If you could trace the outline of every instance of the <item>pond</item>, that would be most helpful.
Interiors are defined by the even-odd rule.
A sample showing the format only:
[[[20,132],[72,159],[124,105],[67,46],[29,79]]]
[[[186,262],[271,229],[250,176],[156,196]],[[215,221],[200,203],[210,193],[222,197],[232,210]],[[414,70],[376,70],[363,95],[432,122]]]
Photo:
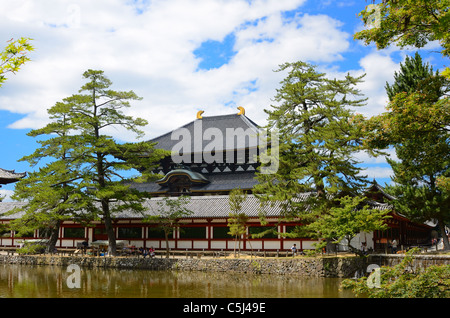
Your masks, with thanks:
[[[304,278],[282,275],[247,274],[237,273],[169,271],[133,270],[76,267],[72,268],[58,266],[37,266],[2,264],[0,268],[0,298],[349,298],[354,297],[351,291],[339,289],[341,279],[336,278]]]

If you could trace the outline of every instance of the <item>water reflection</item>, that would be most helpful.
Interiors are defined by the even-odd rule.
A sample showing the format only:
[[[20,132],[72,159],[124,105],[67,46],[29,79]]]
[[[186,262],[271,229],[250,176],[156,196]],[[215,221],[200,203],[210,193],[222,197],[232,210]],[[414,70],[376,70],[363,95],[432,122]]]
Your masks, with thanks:
[[[326,298],[353,297],[351,291],[339,291],[340,279],[324,278],[314,278],[308,279],[282,275],[266,275],[227,273],[155,271],[139,270],[126,270],[95,268],[81,268],[79,288],[72,288],[68,281],[71,272],[67,272],[67,268],[56,266],[42,266],[36,267],[20,265],[0,265],[0,297],[5,298],[112,298],[118,297],[123,298],[227,298]]]

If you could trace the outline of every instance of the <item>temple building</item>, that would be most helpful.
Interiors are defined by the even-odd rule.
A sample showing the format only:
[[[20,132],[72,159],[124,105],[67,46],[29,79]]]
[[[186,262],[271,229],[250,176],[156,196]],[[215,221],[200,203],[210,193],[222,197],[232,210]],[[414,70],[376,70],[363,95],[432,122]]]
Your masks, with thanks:
[[[141,191],[145,191],[155,196],[176,196],[184,194],[190,196],[228,194],[232,189],[240,188],[249,194],[256,183],[255,174],[258,163],[255,157],[263,147],[260,141],[261,128],[245,115],[245,111],[241,106],[239,113],[219,116],[203,116],[203,111],[199,111],[195,120],[179,128],[149,141],[156,144],[154,148],[169,150],[173,153],[162,160],[160,167],[153,172],[165,175],[162,179],[152,183],[138,184],[132,186]]]
[[[153,172],[161,174],[161,178],[155,182],[131,184],[136,189],[149,193],[152,197],[145,202],[148,214],[154,214],[165,197],[176,198],[184,194],[191,198],[185,207],[193,213],[179,220],[179,226],[174,232],[169,241],[169,247],[174,250],[234,250],[235,240],[229,233],[228,223],[230,213],[229,194],[232,189],[240,188],[248,194],[240,212],[247,214],[247,234],[241,242],[240,250],[286,251],[295,243],[300,250],[313,249],[315,241],[309,238],[286,238],[280,235],[271,235],[253,239],[251,235],[274,228],[280,233],[288,233],[294,226],[302,225],[298,221],[280,222],[281,209],[279,205],[262,206],[252,190],[257,183],[255,178],[258,162],[255,157],[267,148],[261,127],[245,115],[245,109],[239,106],[239,111],[232,114],[215,116],[204,116],[204,111],[199,111],[194,119],[186,125],[148,141],[157,144],[154,147],[171,151],[171,155],[161,160],[159,167]],[[355,239],[359,241],[354,246],[364,241],[368,248],[383,249],[389,239],[397,238],[400,245],[412,245],[423,244],[429,237],[431,227],[412,222],[405,217],[393,211],[389,223],[389,230],[359,234]],[[114,223],[116,238],[131,246],[161,249],[166,249],[166,242],[163,234],[155,224],[143,222],[142,216],[125,212],[115,216]],[[83,241],[90,242],[107,239],[104,224],[94,221],[93,226],[85,227],[74,221],[65,221],[61,227],[57,248],[73,248]],[[373,208],[380,209],[391,209],[390,201],[395,199],[384,192],[382,187],[375,183],[366,191]],[[5,212],[24,203],[5,202],[0,204],[0,223],[7,223],[16,216],[1,216]],[[5,232],[0,235],[0,246],[18,246],[17,239],[12,232]],[[261,224],[260,219],[261,209],[264,209],[267,223]],[[299,200],[306,198],[308,193],[299,193]],[[38,229],[30,238],[40,237]]]

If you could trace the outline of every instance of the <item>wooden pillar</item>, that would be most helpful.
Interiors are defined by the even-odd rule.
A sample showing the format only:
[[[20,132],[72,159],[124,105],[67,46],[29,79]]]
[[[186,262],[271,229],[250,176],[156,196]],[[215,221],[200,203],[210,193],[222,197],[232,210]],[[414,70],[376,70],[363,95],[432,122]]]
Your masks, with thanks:
[[[211,222],[211,219],[208,219],[207,222],[207,234],[208,246],[208,250],[211,250],[211,241],[213,238],[213,230]]]

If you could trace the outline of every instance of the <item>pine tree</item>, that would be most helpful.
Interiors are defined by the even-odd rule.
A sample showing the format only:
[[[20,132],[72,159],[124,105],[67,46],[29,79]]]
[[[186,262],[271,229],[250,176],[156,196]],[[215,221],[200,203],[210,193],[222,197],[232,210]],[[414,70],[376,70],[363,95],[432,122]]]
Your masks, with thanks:
[[[132,91],[125,92],[108,89],[113,83],[99,70],[88,70],[82,76],[89,81],[81,87],[80,93],[86,92],[86,94],[76,94],[64,100],[70,107],[69,113],[75,129],[79,132],[77,141],[83,165],[82,170],[83,181],[79,184],[89,195],[89,199],[85,201],[93,216],[100,217],[104,223],[109,243],[108,250],[111,255],[116,255],[116,242],[112,222],[115,213],[126,210],[138,213],[144,210],[142,203],[144,198],[143,193],[131,189],[123,180],[122,172],[144,167],[148,170],[141,172],[151,177],[151,171],[167,152],[153,149],[154,144],[144,142],[120,144],[110,136],[104,133],[111,126],[121,127],[136,134],[138,138],[143,137],[143,132],[139,129],[147,124],[146,120],[125,115],[123,109],[130,107],[130,100],[142,100]]]
[[[356,115],[352,108],[362,106],[365,102],[356,87],[363,77],[353,77],[348,74],[344,79],[329,79],[322,73],[317,72],[314,66],[303,62],[282,64],[278,71],[289,70],[287,77],[283,80],[275,98],[278,104],[266,111],[269,116],[268,130],[278,129],[279,135],[279,168],[275,174],[258,174],[259,185],[255,186],[255,194],[264,202],[277,202],[282,206],[284,218],[300,217],[305,225],[313,223],[320,217],[329,213],[331,208],[337,205],[337,197],[346,195],[359,196],[362,188],[366,185],[366,179],[361,173],[355,154],[363,149],[361,139],[363,135],[360,124],[363,119],[361,115]],[[308,234],[319,238],[316,230]]]
[[[427,94],[436,96],[436,100],[443,95],[442,86],[442,82],[436,82],[436,81],[441,79],[438,75],[438,71],[434,72],[432,66],[428,63],[424,64],[419,53],[417,51],[413,57],[407,56],[404,63],[400,63],[400,71],[394,73],[394,82],[391,86],[386,82],[385,88],[390,102],[394,98],[396,94],[403,92],[410,93],[424,89],[428,89]],[[430,79],[435,79],[435,85],[430,85]]]
[[[80,93],[86,92],[86,94],[75,94],[58,103],[48,110],[53,122],[44,128],[30,133],[35,136],[57,134],[57,136],[41,142],[42,147],[36,150],[34,154],[24,159],[34,163],[48,157],[54,157],[53,161],[23,181],[23,187],[19,184],[17,198],[31,198],[31,204],[27,210],[27,217],[32,215],[45,216],[56,222],[68,217],[87,221],[95,219],[104,222],[108,238],[110,255],[116,255],[116,241],[112,223],[115,213],[125,210],[138,213],[144,210],[142,203],[146,194],[132,189],[126,182],[125,172],[135,169],[140,169],[143,178],[157,178],[151,172],[154,167],[167,153],[153,148],[154,144],[146,142],[120,143],[103,132],[111,126],[122,127],[140,136],[144,134],[139,128],[148,123],[140,118],[135,119],[124,114],[122,110],[130,106],[130,101],[141,99],[133,91],[123,92],[108,89],[113,83],[103,75],[103,71],[88,70],[82,76],[89,81],[81,88]],[[49,202],[45,201],[48,195]]]
[[[73,136],[69,136],[73,127],[67,115],[68,107],[62,103],[58,103],[48,111],[52,122],[43,128],[30,131],[27,136],[37,137],[45,135],[52,136],[37,142],[41,145],[33,154],[24,157],[19,160],[29,162],[31,166],[37,166],[44,160],[44,165],[34,172],[29,173],[27,177],[20,180],[16,185],[13,199],[27,202],[21,209],[25,214],[20,218],[13,220],[10,224],[11,228],[21,234],[35,230],[39,230],[41,236],[50,238],[45,248],[47,252],[52,252],[55,248],[59,233],[60,226],[63,221],[72,218],[81,218],[75,212],[82,207],[78,207],[80,193],[76,193],[77,186],[76,182],[80,180],[80,176],[77,170],[81,166],[76,159],[78,155],[73,143]]]
[[[181,196],[175,199],[165,197],[161,200],[157,202],[157,206],[156,211],[151,211],[154,213],[147,216],[144,220],[145,222],[154,223],[164,232],[164,234],[166,245],[166,258],[169,258],[170,253],[169,236],[178,228],[180,224],[179,222],[180,218],[186,217],[194,213],[186,207],[190,200],[189,196]]]
[[[238,243],[238,251],[240,256],[241,240],[242,235],[245,237],[247,232],[247,226],[248,216],[243,212],[241,212],[242,206],[246,199],[246,195],[241,188],[233,189],[230,193],[228,202],[231,210],[228,221],[228,226],[230,231],[227,233],[235,237],[234,257],[236,257],[236,243]]]

